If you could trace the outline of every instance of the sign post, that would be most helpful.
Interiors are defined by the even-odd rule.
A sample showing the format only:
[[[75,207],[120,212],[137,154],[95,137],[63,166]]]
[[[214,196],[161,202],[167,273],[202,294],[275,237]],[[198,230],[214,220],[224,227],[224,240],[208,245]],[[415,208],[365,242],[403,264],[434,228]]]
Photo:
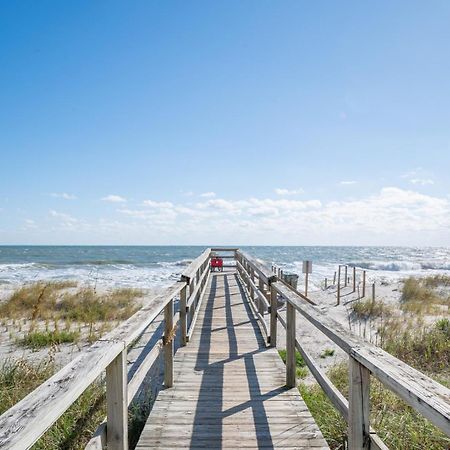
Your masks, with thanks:
[[[305,275],[305,296],[307,296],[308,292],[308,277],[311,272],[312,274],[312,261],[303,261],[303,269],[302,271]]]

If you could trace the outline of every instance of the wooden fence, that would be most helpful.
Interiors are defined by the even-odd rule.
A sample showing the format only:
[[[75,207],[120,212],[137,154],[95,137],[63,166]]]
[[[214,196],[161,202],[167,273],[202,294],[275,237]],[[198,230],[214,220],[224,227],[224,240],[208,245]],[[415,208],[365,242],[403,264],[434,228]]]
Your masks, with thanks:
[[[107,418],[99,427],[86,448],[90,450],[108,448],[108,450],[125,450],[128,446],[127,413],[128,405],[138,391],[148,371],[158,357],[162,348],[164,357],[164,384],[167,388],[173,385],[173,370],[174,338],[179,321],[180,331],[180,345],[186,345],[193,332],[202,298],[209,276],[209,260],[212,252],[221,250],[208,248],[185,269],[180,279],[156,297],[143,302],[146,305],[120,326],[100,339],[14,406],[0,416],[0,449],[29,449],[84,392],[90,385],[103,376],[106,380],[106,400]],[[129,381],[127,373],[127,351],[161,313],[164,317],[164,336],[143,359]],[[179,309],[175,312],[174,303],[179,298]],[[234,258],[234,249],[224,249],[232,252]]]
[[[164,383],[168,388],[174,384],[173,369],[175,327],[180,327],[180,345],[187,345],[193,332],[210,273],[209,262],[212,252],[232,252],[228,257],[235,259],[238,273],[247,290],[250,303],[270,346],[277,346],[277,329],[278,323],[286,329],[286,387],[294,387],[296,382],[295,349],[300,352],[310,370],[332,403],[348,423],[349,450],[387,449],[370,425],[369,391],[371,374],[450,437],[450,390],[370,343],[355,335],[317,308],[312,301],[283,282],[266,266],[237,248],[207,249],[187,267],[179,280],[150,301],[127,321],[95,343],[26,397],[0,416],[0,449],[29,449],[82,394],[87,388],[101,376],[106,378],[107,417],[88,444],[89,449],[127,450],[127,414],[128,405],[139,389],[149,369],[158,357],[162,348],[164,357]],[[349,400],[341,394],[302,345],[296,334],[296,315],[297,311],[349,355]],[[145,331],[154,320],[164,314],[164,336],[145,357],[129,381],[127,374],[127,350]],[[286,313],[278,308],[285,303]],[[175,306],[175,299],[179,299],[177,312]]]
[[[370,426],[370,376],[377,378],[380,382],[450,437],[450,390],[391,355],[354,334],[312,304],[306,297],[279,280],[272,271],[241,251],[236,251],[238,271],[247,288],[251,300],[256,299],[263,304],[265,309],[258,309],[258,318],[271,346],[277,346],[277,322],[286,329],[286,387],[295,387],[296,368],[295,349],[299,351],[309,369],[332,403],[348,424],[348,446],[349,450],[374,449],[388,449]],[[296,335],[296,311],[349,355],[349,399],[347,400],[333,384],[309,353],[304,348]],[[278,310],[279,300],[285,302],[286,308],[285,316]],[[270,321],[268,326],[265,313]],[[270,305],[262,299],[270,300]]]

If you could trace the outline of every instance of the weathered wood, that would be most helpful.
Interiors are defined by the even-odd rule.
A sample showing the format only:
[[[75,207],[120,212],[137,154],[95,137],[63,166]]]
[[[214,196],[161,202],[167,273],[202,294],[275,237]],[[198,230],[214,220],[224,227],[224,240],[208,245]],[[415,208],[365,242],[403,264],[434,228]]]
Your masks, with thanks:
[[[210,272],[208,267],[206,267],[202,272],[200,277],[198,281],[196,283],[194,288],[191,293],[190,291],[189,297],[187,300],[187,307],[190,308],[194,304],[198,297],[200,291],[204,286],[204,284],[209,273]]]
[[[352,291],[353,293],[356,292],[356,266],[353,266],[353,289]]]
[[[164,384],[167,389],[173,386],[173,364],[174,346],[174,342],[175,332],[173,324],[174,309],[173,300],[165,306],[164,313],[164,380]]]
[[[243,265],[238,262],[237,261],[237,265],[240,270],[241,275],[243,279],[247,286],[247,290],[254,293],[262,303],[264,307],[266,311],[270,306],[268,301],[265,295],[264,294],[256,285],[252,280],[249,274],[245,269]],[[253,296],[252,299],[254,298]]]
[[[210,275],[208,270],[208,274],[206,278],[204,283],[203,288],[199,295],[199,300],[193,315],[187,334],[187,341],[189,342],[190,339],[194,331],[197,319],[203,299],[204,295]]]
[[[276,347],[277,343],[277,315],[278,299],[277,301],[278,294],[274,286],[270,286],[270,343],[271,347]]]
[[[180,345],[184,347],[187,343],[187,288],[185,285],[180,292],[179,308],[180,314],[179,322],[180,328]]]
[[[367,368],[380,381],[387,387],[422,415],[439,428],[448,436],[450,436],[450,390],[415,369],[411,367],[379,348],[366,342],[365,345],[357,346],[351,350],[350,355]]]
[[[127,389],[127,370],[126,348],[106,367],[106,393],[107,415],[107,444],[108,450],[128,450],[128,412]]]
[[[207,248],[201,255],[191,262],[191,264],[182,272],[181,276],[181,280],[187,282],[185,283],[190,284],[192,279],[195,277],[198,270],[205,262],[209,261],[211,250],[210,248]]]
[[[141,435],[137,450],[148,450],[156,448],[267,448],[328,449],[327,445],[297,389],[285,389],[285,368],[275,348],[267,347],[257,323],[252,305],[238,276],[230,270],[223,273],[212,273],[201,305],[196,327],[188,345],[179,349],[174,357],[174,367],[177,380],[171,389],[160,391]]]
[[[124,342],[98,341],[86,350],[71,362],[6,412],[0,418],[0,449],[15,449],[31,447],[42,435],[71,405],[104,370],[110,363],[125,347]]]
[[[363,270],[363,274],[362,287],[362,297],[364,298],[366,294],[366,272],[367,271]]]
[[[340,305],[341,289],[341,265],[339,265],[338,268],[338,273],[337,290],[337,305]]]
[[[257,261],[250,257],[245,253],[239,250],[236,253],[250,265],[257,273],[259,278],[260,276],[266,284],[270,285],[271,282],[276,280],[276,276],[271,272],[269,268]]]
[[[348,266],[346,265],[344,266],[345,272],[345,278],[344,287],[347,287],[348,283]]]
[[[349,360],[349,406],[348,429],[348,446],[349,450],[363,450],[370,449],[370,393],[370,373],[368,369],[351,357]]]
[[[132,400],[140,388],[148,373],[148,372],[159,356],[163,347],[161,339],[146,356],[137,369],[128,383],[128,391],[127,398],[129,407]],[[106,416],[102,423],[97,428],[92,437],[85,447],[85,450],[101,450],[106,449],[106,432],[107,420]]]
[[[448,435],[450,435],[450,390],[389,354],[346,329],[342,325],[325,314],[319,309],[303,302],[297,295],[280,283],[274,283],[272,286],[309,321],[346,352],[362,364],[385,385]]]
[[[291,303],[287,303],[286,310],[286,388],[292,388],[296,386],[296,365],[295,348],[296,322],[295,317],[296,311]]]

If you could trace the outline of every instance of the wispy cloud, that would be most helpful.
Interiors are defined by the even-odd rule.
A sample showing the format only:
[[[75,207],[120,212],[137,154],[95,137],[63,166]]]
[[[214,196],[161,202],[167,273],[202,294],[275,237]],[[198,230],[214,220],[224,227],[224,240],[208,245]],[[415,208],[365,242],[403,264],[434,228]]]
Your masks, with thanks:
[[[346,181],[340,181],[339,184],[342,185],[353,185],[357,183],[357,182],[353,180],[350,180]]]
[[[421,167],[417,167],[417,168],[403,174],[401,177],[407,180],[412,184],[420,186],[433,185],[435,184],[434,180],[430,173]]]
[[[211,191],[212,192],[207,192],[200,194],[200,197],[207,198],[212,198],[216,197],[216,193]]]
[[[290,196],[294,195],[303,194],[304,192],[304,190],[300,188],[298,189],[291,190],[283,188],[276,188],[274,191],[277,195],[282,196]]]
[[[123,197],[118,195],[110,194],[100,199],[103,201],[114,203],[123,203],[127,202],[127,199]]]
[[[409,180],[412,184],[424,186],[427,185],[433,185],[435,181],[429,178],[427,179],[422,178],[413,178]]]
[[[64,199],[67,200],[73,200],[77,199],[77,196],[67,193],[63,192],[61,193],[50,193],[51,197]]]
[[[143,204],[146,206],[153,208],[169,208],[173,207],[173,204],[170,202],[164,201],[166,202],[161,202],[150,200],[144,200]]]

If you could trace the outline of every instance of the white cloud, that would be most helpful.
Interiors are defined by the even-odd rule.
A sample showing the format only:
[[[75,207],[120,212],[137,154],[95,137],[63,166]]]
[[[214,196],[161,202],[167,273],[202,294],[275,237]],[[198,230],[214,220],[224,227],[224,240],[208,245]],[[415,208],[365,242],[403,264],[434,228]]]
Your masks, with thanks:
[[[357,182],[353,180],[348,180],[350,181],[340,181],[340,183],[338,184],[343,185],[353,185],[357,183]]]
[[[386,187],[370,195],[358,198],[323,202],[317,198],[302,199],[278,197],[268,198],[251,197],[233,200],[222,198],[212,198],[193,203],[148,200],[135,207],[120,206],[117,210],[119,218],[102,218],[88,223],[65,212],[50,210],[49,214],[51,221],[48,230],[32,229],[36,225],[31,218],[25,222],[29,234],[39,231],[41,237],[46,231],[51,236],[65,232],[68,240],[73,242],[72,236],[79,236],[82,242],[97,242],[188,244],[215,242],[227,243],[231,245],[260,244],[312,245],[316,244],[349,245],[450,245],[450,197],[437,197],[398,187]]]
[[[200,194],[200,197],[207,198],[212,198],[216,197],[216,193],[214,192],[207,192]]]
[[[424,186],[427,185],[432,185],[434,184],[434,180],[430,179],[414,178],[413,178],[409,180],[412,184]]]
[[[32,219],[25,219],[25,223],[23,228],[26,230],[30,229],[34,229],[38,228],[36,222]]]
[[[292,190],[281,188],[276,188],[274,191],[277,195],[284,196],[296,195],[305,193],[304,192],[304,190],[300,188],[298,189]]]
[[[64,192],[62,193],[51,193],[50,195],[55,198],[59,198],[67,200],[74,200],[78,198],[74,195],[73,194],[69,194]]]
[[[115,203],[124,203],[127,201],[126,198],[123,197],[118,195],[110,194],[100,199],[103,201],[105,201]]]
[[[161,202],[150,200],[146,200],[142,203],[146,206],[153,208],[171,208],[173,207],[173,203],[169,202]]]
[[[408,180],[412,184],[421,186],[432,185],[435,183],[430,173],[421,167],[417,167],[417,168],[408,172],[404,173],[401,177]]]

